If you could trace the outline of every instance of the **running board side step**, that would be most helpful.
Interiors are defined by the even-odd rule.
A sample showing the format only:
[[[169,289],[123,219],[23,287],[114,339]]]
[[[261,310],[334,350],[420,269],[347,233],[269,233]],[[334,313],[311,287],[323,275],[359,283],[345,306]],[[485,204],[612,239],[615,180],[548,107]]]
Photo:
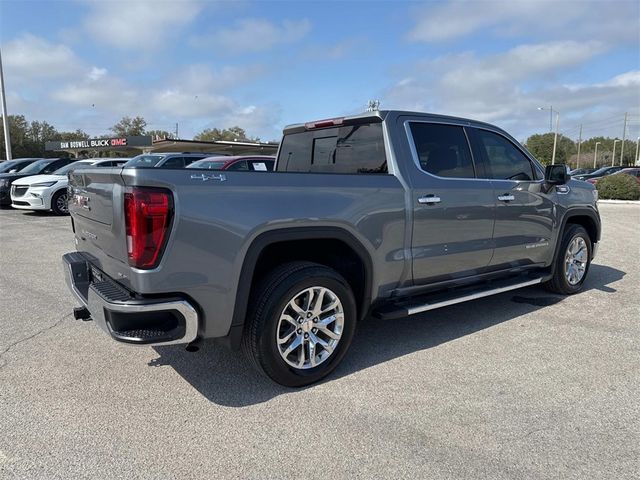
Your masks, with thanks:
[[[499,281],[494,281],[479,287],[477,286],[471,288],[455,289],[428,295],[424,295],[419,297],[412,297],[397,303],[381,307],[373,312],[373,316],[385,320],[397,319],[456,304],[502,293],[538,284],[548,280],[549,276],[541,276],[533,278],[527,276],[525,281],[522,277],[506,279]]]

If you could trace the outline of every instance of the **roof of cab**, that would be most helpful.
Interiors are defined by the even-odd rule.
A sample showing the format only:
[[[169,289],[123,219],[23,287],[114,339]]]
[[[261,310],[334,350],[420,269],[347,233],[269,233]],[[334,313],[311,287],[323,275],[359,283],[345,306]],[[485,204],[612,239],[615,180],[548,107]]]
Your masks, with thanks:
[[[342,119],[342,123],[346,125],[353,123],[359,123],[368,119],[378,122],[384,121],[389,117],[409,116],[416,117],[421,117],[427,120],[442,122],[449,122],[459,124],[481,126],[487,126],[493,129],[503,130],[493,125],[488,123],[466,118],[423,112],[396,110],[380,110],[378,111],[366,112],[354,115],[348,115],[341,117],[326,118],[326,121],[337,119]],[[286,126],[283,131],[286,134],[295,133],[308,130],[308,124],[323,122],[325,120],[316,120],[311,122],[294,124]],[[321,129],[326,127],[317,127]]]

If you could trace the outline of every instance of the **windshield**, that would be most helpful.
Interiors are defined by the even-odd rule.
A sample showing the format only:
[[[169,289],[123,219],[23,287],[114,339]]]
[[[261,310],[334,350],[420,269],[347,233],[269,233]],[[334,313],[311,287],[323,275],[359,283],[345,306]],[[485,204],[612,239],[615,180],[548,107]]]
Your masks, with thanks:
[[[162,155],[144,154],[135,157],[128,161],[125,165],[127,167],[135,166],[142,167],[154,167],[166,156]]]
[[[52,173],[54,175],[65,175],[70,171],[74,169],[87,168],[93,165],[91,164],[93,163],[85,162],[73,162],[57,170]]]
[[[35,174],[40,173],[41,170],[45,168],[48,164],[52,162],[54,160],[38,160],[20,171],[20,173]]]
[[[194,168],[205,169],[218,170],[222,169],[226,162],[227,161],[217,161],[205,160],[201,160],[192,163],[185,168]]]
[[[5,173],[13,169],[20,169],[19,165],[23,162],[19,161],[5,161],[1,163],[0,164],[0,173]]]

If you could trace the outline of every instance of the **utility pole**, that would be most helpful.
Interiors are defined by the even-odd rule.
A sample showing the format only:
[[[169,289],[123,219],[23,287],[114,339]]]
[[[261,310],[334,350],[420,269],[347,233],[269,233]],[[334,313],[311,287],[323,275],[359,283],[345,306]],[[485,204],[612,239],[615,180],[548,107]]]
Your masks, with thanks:
[[[556,164],[555,163],[556,151],[558,132],[559,126],[559,113],[560,112],[556,111],[556,123],[555,128],[554,139],[552,157],[552,165]]]
[[[594,169],[597,168],[597,159],[598,145],[602,144],[600,143],[602,142],[596,142],[595,146],[594,159],[593,167]]]
[[[176,122],[175,127],[175,139],[178,139],[179,138],[178,133],[179,132],[178,127],[178,122]]]
[[[2,112],[4,133],[5,145],[6,156],[6,160],[12,160],[11,142],[10,137],[9,122],[6,105],[5,85],[2,66],[1,51],[0,54],[0,91]]]
[[[580,156],[581,142],[582,130],[583,126],[581,123],[580,128],[578,144],[577,157],[577,163],[576,168],[577,170],[580,166]]]
[[[640,139],[640,137],[639,136],[637,139],[636,147],[635,160],[635,166],[636,166],[640,165],[639,160]]]
[[[626,128],[627,124],[628,112],[625,112],[624,121],[623,131],[622,140],[621,151],[620,162],[620,166],[622,166],[624,150],[624,144],[626,136]]]

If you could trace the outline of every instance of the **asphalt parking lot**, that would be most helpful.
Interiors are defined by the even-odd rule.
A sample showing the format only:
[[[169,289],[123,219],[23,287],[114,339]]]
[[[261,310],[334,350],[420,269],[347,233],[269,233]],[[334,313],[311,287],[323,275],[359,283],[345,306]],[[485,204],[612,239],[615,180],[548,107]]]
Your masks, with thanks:
[[[74,248],[69,218],[0,209],[0,477],[38,479],[107,478],[519,478],[637,478],[640,465],[640,248],[640,205],[601,205],[603,240],[582,294],[562,299],[536,287],[458,305],[397,321],[372,320],[360,326],[352,349],[339,369],[324,383],[297,391],[280,387],[254,373],[240,354],[208,343],[196,354],[179,347],[133,347],[114,343],[89,322],[74,321],[69,313],[75,304],[62,279],[60,255]]]

